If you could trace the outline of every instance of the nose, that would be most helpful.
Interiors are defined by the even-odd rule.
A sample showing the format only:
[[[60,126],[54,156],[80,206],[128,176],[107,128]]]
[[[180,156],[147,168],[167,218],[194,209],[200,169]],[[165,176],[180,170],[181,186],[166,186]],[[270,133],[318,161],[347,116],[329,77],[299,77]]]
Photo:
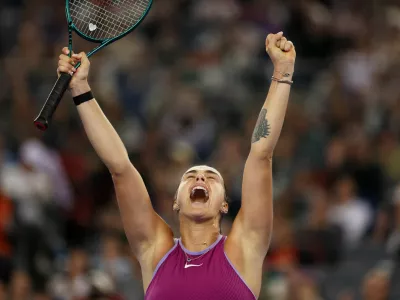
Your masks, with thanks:
[[[196,182],[203,181],[201,182],[205,182],[205,178],[204,174],[200,174],[202,173],[196,175]]]

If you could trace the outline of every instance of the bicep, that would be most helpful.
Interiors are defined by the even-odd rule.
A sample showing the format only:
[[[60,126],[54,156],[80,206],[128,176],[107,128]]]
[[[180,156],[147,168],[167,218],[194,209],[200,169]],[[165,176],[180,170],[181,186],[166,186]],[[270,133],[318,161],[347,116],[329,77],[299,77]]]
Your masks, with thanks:
[[[152,247],[156,247],[156,244],[167,242],[173,243],[173,237],[172,232],[168,226],[154,210],[144,183],[140,175],[133,165],[129,164],[124,171],[117,175],[113,175],[113,180],[120,212],[127,237],[135,255],[140,259],[143,254]]]
[[[237,235],[236,239],[245,239],[244,244],[251,244],[253,249],[262,256],[266,254],[270,241],[272,230],[273,212],[272,189],[272,162],[271,160],[254,156],[250,153],[245,166],[242,187],[242,201],[241,208],[232,228],[233,235]]]

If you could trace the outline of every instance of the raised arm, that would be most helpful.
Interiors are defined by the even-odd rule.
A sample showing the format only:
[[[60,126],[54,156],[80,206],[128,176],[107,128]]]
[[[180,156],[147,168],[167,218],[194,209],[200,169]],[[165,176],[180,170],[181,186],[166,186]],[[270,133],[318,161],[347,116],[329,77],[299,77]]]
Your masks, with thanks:
[[[294,70],[294,63],[296,54],[293,44],[285,39],[281,33],[268,35],[266,42],[266,49],[274,65],[273,79],[266,99],[261,109],[253,134],[251,142],[251,150],[245,165],[242,187],[242,205],[234,224],[230,235],[228,239],[237,249],[241,249],[241,256],[245,261],[249,259],[253,273],[249,269],[249,274],[256,273],[253,267],[261,265],[267,252],[271,236],[273,219],[272,180],[272,162],[273,152],[279,138],[283,124],[289,97],[291,81]]]
[[[129,159],[127,151],[117,133],[106,117],[95,99],[90,100],[82,103],[77,106],[78,111],[87,135],[93,147],[100,158],[108,168],[112,176],[118,201],[119,208],[124,225],[125,231],[133,251],[141,263],[147,263],[149,259],[153,260],[154,248],[160,249],[159,245],[173,246],[173,241],[172,232],[162,219],[154,212],[147,190],[140,175],[131,163]],[[65,47],[60,58],[58,72],[75,72],[73,66],[76,62],[81,61],[82,65],[75,73],[70,85],[70,89],[73,97],[81,95],[91,91],[87,80],[90,64],[88,59],[84,53],[74,54],[71,59],[67,55],[69,50]]]

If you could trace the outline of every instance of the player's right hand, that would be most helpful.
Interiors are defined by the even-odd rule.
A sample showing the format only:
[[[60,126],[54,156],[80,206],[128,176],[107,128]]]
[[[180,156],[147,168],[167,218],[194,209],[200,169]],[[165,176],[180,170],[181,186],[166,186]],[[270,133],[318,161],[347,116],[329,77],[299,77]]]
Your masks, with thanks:
[[[85,53],[83,52],[76,54],[73,53],[71,57],[68,56],[70,50],[66,47],[62,48],[62,53],[59,57],[57,72],[58,76],[60,76],[60,73],[67,73],[73,76],[70,85],[71,89],[82,84],[87,84],[87,80],[89,72],[90,66],[90,62]],[[80,66],[77,70],[74,66],[79,62],[81,62]]]

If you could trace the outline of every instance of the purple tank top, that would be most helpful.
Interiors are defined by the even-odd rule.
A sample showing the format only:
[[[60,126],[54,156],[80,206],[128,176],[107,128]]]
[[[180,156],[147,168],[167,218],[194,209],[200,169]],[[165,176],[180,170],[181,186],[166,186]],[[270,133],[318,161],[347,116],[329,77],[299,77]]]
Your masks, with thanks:
[[[227,238],[220,235],[216,242],[206,249],[200,252],[192,252],[186,249],[182,244],[180,239],[176,240],[173,248],[161,259],[156,268],[151,282],[148,288],[145,296],[145,300],[254,300],[256,298],[229,260],[224,251],[224,243]],[[186,255],[193,260],[187,262]]]

